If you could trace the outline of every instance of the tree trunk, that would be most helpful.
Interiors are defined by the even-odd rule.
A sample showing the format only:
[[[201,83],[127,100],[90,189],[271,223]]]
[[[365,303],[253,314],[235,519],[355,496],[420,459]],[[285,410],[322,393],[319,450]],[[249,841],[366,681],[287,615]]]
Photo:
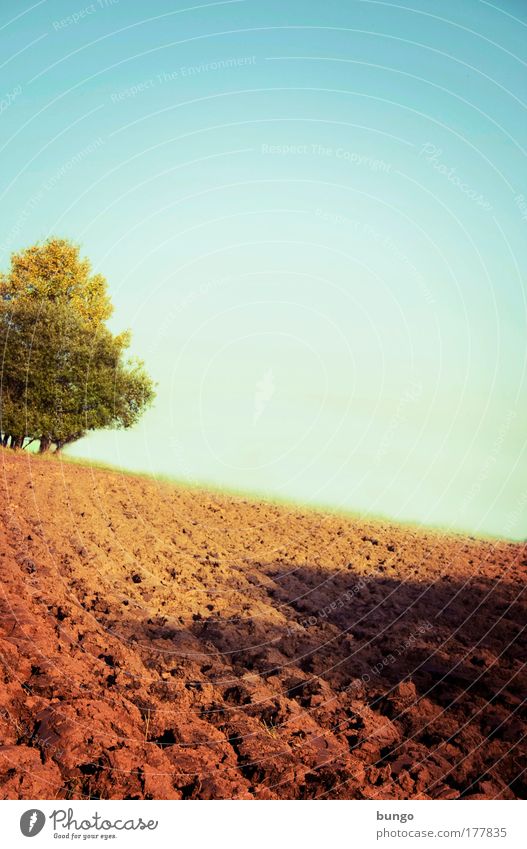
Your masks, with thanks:
[[[24,438],[19,436],[12,436],[11,439],[11,445],[10,447],[15,450],[17,450],[22,447]]]
[[[40,438],[39,453],[41,454],[45,453],[49,451],[51,445],[51,441],[49,437],[47,436],[41,436]]]
[[[56,448],[54,453],[60,453],[64,447],[75,442],[81,438],[85,434],[81,433],[75,433],[67,437],[59,440],[55,440],[55,444]]]

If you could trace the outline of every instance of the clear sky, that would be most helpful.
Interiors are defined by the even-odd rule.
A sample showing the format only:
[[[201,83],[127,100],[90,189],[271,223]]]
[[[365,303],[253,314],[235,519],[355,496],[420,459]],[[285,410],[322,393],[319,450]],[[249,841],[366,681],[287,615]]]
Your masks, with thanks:
[[[0,6],[1,73],[0,152],[0,264],[5,270],[11,251],[53,234],[73,238],[108,279],[115,307],[114,328],[132,328],[135,348],[158,383],[157,404],[132,433],[99,432],[70,449],[72,454],[176,478],[321,505],[518,538],[527,537],[526,406],[527,56],[527,6],[520,0],[412,0],[408,5],[374,0],[238,0],[216,3],[114,0],[3,0]]]

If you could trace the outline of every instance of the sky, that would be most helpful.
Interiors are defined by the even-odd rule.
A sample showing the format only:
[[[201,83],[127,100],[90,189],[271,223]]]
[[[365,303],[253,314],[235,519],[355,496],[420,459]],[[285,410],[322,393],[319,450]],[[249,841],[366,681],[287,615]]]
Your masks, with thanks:
[[[527,195],[526,147],[527,8],[521,0],[411,1],[409,5],[373,0],[189,2],[86,0],[4,0],[0,6],[0,268],[7,269],[11,252],[55,234],[75,240],[108,282],[115,309],[111,328],[133,330],[133,348],[157,382],[157,402],[132,432],[96,432],[67,450],[69,454],[184,481],[369,515],[515,539],[527,538],[526,301]]]

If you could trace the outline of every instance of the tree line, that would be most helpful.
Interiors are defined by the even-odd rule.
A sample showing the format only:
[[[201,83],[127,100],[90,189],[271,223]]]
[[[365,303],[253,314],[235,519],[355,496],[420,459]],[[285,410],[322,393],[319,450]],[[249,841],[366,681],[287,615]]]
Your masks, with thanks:
[[[129,331],[113,335],[106,323],[114,311],[103,275],[93,273],[88,259],[81,258],[79,247],[65,239],[50,238],[46,242],[32,246],[12,255],[9,271],[0,276],[0,438],[2,446],[20,449],[38,442],[39,452],[57,451],[85,436],[88,432],[104,428],[131,428],[155,398],[154,386],[141,361],[128,356],[131,339]]]

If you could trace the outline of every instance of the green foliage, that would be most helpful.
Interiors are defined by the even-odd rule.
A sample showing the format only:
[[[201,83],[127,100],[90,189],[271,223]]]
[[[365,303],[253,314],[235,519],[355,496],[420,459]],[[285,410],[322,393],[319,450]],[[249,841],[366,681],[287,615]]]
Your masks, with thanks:
[[[89,275],[89,262],[79,259],[78,248],[62,240],[52,240],[41,247],[31,248],[13,257],[11,273],[0,282],[0,346],[1,430],[5,434],[39,440],[44,451],[53,443],[59,448],[82,437],[89,431],[104,428],[128,428],[134,425],[154,398],[153,384],[141,362],[125,358],[130,342],[129,332],[114,336],[104,323],[112,308],[101,277]]]

